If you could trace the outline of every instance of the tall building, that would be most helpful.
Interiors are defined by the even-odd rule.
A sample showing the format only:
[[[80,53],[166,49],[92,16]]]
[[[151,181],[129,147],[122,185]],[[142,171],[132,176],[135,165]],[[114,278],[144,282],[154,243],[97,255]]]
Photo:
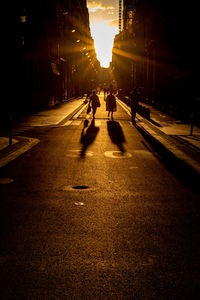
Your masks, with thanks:
[[[12,104],[12,108],[14,115],[23,113],[36,108],[63,101],[72,96],[78,96],[83,93],[86,75],[82,73],[84,69],[93,74],[98,66],[95,53],[93,40],[90,33],[89,22],[89,15],[86,0],[20,0],[15,5],[15,28],[12,29],[14,33],[16,49],[15,50],[16,79],[15,98]],[[93,60],[91,66],[85,54],[89,51]]]
[[[136,4],[136,0],[124,0],[123,3],[123,28],[124,30],[129,29],[131,30],[133,25],[134,15],[135,17]]]
[[[123,29],[121,33],[117,35],[114,42],[113,53],[112,68],[115,75],[118,87],[128,92],[136,87],[140,89],[141,96],[141,100],[157,106],[157,107],[183,120],[190,121],[191,110],[195,111],[196,121],[200,118],[199,96],[200,76],[200,59],[199,57],[200,47],[198,43],[198,33],[199,23],[197,3],[194,3],[188,11],[188,5],[180,0],[174,2],[165,0],[161,1],[157,0],[123,0]],[[169,10],[169,4],[171,5]]]

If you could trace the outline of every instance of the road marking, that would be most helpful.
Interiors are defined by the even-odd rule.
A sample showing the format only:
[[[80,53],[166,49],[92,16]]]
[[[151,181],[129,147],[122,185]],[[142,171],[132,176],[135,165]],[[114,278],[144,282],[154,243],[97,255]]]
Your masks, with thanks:
[[[78,157],[82,157],[82,150],[69,150],[66,155],[68,157],[76,157],[74,158]],[[84,153],[84,157],[91,157],[93,156],[93,152],[91,151],[87,151],[85,152]]]
[[[124,153],[120,151],[106,151],[105,153],[104,151],[104,156],[108,157],[109,158],[128,158],[132,157],[132,154],[127,152],[124,152]]]

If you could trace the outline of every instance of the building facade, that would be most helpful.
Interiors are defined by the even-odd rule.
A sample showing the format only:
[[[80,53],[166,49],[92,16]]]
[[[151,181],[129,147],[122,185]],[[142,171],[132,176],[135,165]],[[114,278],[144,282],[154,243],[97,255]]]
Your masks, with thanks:
[[[94,42],[91,36],[89,25],[89,17],[86,0],[28,0],[30,1],[20,0],[15,5],[15,28],[13,28],[15,40],[15,66],[16,70],[15,77],[15,96],[8,108],[15,115],[19,115],[37,108],[45,107],[52,104],[66,100],[70,97],[81,96],[86,88],[86,79],[90,77],[96,80],[99,64],[96,58],[94,46]],[[91,65],[87,56],[89,55],[91,59]],[[4,110],[8,110],[6,106]]]
[[[115,75],[118,87],[128,92],[136,87],[140,89],[141,99],[156,106],[185,120],[189,120],[192,111],[199,111],[199,106],[200,66],[198,38],[197,39],[199,23],[197,4],[194,4],[188,11],[188,5],[179,0],[175,1],[142,0],[130,1],[123,0],[123,30],[115,38],[113,50],[113,57],[111,67]],[[196,112],[196,119],[200,119],[200,115]]]

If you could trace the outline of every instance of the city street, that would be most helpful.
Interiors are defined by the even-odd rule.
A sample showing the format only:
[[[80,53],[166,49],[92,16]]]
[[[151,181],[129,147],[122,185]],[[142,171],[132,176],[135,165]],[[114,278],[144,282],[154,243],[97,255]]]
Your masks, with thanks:
[[[86,114],[87,105],[66,120],[61,109],[55,123],[47,124],[42,120],[43,124],[35,126],[31,123],[23,135],[40,140],[37,145],[9,164],[0,169],[0,178],[11,179],[7,184],[0,184],[0,217],[1,239],[0,249],[1,289],[1,299],[30,300],[103,299],[198,299],[199,287],[199,278],[200,191],[187,183],[187,173],[183,182],[179,173],[174,171],[173,167],[166,163],[135,127],[126,111],[118,104],[114,117],[114,121],[108,120],[103,93],[100,96],[101,107],[97,109],[95,119]]]

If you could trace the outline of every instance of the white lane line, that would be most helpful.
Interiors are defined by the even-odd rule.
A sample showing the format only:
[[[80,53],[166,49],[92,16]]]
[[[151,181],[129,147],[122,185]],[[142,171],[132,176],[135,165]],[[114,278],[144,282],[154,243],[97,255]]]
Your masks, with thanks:
[[[69,150],[66,154],[67,157],[75,157],[73,158],[81,157],[82,155],[82,150]],[[91,151],[86,151],[84,154],[85,157],[91,157],[93,156],[93,152]]]
[[[124,152],[124,153],[120,151],[106,151],[105,153],[104,151],[104,156],[110,158],[115,158],[119,159],[124,158],[131,158],[132,156],[132,154],[127,152]]]

